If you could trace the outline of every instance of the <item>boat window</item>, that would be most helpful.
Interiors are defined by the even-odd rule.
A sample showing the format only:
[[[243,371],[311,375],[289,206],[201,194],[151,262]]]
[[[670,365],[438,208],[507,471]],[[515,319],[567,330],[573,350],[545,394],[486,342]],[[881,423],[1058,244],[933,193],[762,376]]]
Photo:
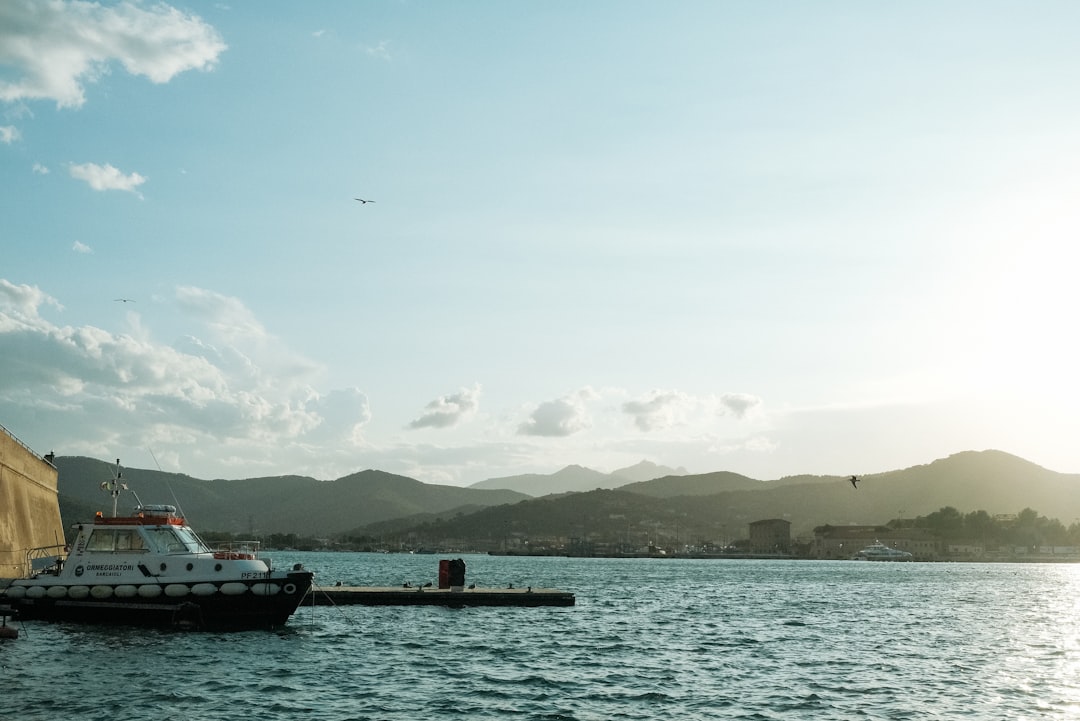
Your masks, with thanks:
[[[111,552],[115,551],[126,552],[134,551],[138,552],[146,550],[143,539],[137,531],[129,529],[106,529],[102,528],[93,530],[86,544],[86,550],[96,552]]]
[[[120,551],[141,551],[145,550],[144,543],[142,538],[137,531],[128,529],[129,530],[117,530],[115,533],[115,550]]]
[[[115,529],[94,529],[86,543],[86,550],[98,552],[111,551],[114,549],[115,534]]]

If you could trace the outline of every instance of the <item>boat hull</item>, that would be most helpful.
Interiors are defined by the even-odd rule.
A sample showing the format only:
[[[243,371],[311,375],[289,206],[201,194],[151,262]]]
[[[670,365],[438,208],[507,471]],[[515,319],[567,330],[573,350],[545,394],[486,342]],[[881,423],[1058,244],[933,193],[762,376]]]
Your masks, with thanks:
[[[5,590],[0,599],[18,613],[20,619],[203,630],[272,628],[284,625],[306,596],[312,584],[313,574],[308,571],[293,571],[270,580],[247,583],[245,592],[239,594],[236,585],[218,583],[168,584],[170,591],[156,594],[142,593],[143,589],[158,588],[153,584],[139,586],[133,595],[120,583],[115,587],[97,586],[103,590],[96,594],[31,594],[29,585],[24,593],[12,592],[12,586]],[[266,593],[266,587],[277,588],[277,593]],[[50,584],[49,588],[58,588],[57,584]],[[229,586],[224,592],[222,586]]]

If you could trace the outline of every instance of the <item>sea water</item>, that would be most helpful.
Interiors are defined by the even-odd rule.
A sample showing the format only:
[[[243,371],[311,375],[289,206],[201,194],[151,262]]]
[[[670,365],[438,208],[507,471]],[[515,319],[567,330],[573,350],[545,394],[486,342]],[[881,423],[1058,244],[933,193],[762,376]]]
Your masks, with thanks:
[[[129,719],[358,720],[436,718],[557,720],[670,719],[1080,719],[1080,565],[1011,565],[721,560],[525,558],[466,555],[467,581],[483,587],[546,587],[575,592],[578,605],[566,608],[484,608],[303,606],[283,630],[222,633],[154,631],[33,622],[19,623],[20,639],[0,643],[0,719],[125,721]],[[437,581],[439,555],[276,553],[278,567],[300,562],[315,571],[318,585],[403,585]]]

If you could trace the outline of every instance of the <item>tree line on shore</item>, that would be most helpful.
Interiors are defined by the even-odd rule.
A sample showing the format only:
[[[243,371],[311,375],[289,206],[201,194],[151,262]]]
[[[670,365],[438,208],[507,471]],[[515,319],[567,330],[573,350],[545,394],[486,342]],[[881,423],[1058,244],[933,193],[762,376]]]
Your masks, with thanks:
[[[897,529],[914,528],[926,529],[945,541],[976,541],[986,545],[1038,547],[1043,546],[1069,546],[1080,547],[1080,519],[1075,519],[1067,526],[1058,519],[1042,516],[1035,509],[1025,508],[1015,515],[993,516],[984,510],[973,511],[965,514],[950,505],[929,514],[910,519],[895,519],[886,524],[891,528]]]
[[[291,533],[273,533],[257,539],[267,548],[306,550],[331,550],[371,552],[422,552],[428,550],[450,550],[484,552],[513,550],[540,553],[583,553],[588,549],[624,554],[648,552],[667,555],[694,554],[722,555],[745,552],[748,542],[747,537],[692,537],[672,526],[666,527],[650,524],[637,528],[633,520],[627,520],[618,528],[599,528],[582,537],[547,535],[540,532],[531,535],[491,533],[481,537],[466,538],[454,532],[452,521],[430,521],[382,535],[354,532],[321,537]],[[992,515],[983,509],[964,513],[951,505],[925,515],[890,520],[885,527],[895,532],[917,530],[947,543],[977,543],[986,547],[1080,547],[1080,519],[1066,526],[1061,520],[1040,515],[1035,509],[1025,508],[1016,514]],[[210,544],[248,539],[241,534],[212,532],[202,534]],[[793,539],[793,546],[808,545],[811,539]]]

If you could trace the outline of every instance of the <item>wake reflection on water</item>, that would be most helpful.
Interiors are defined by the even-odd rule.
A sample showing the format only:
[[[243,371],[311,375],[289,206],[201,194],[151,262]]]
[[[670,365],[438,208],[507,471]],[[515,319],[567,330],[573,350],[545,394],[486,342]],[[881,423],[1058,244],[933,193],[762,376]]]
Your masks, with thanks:
[[[576,592],[578,604],[572,608],[303,607],[282,632],[192,634],[27,623],[24,637],[0,646],[0,671],[4,687],[0,718],[130,719],[161,716],[184,719],[403,719],[432,714],[451,717],[597,720],[623,718],[868,719],[965,718],[1059,719],[1080,716],[1080,566],[1045,566],[843,562],[624,560],[466,556],[468,580],[482,587],[554,587]],[[277,564],[300,562],[316,571],[319,584],[397,585],[435,579],[438,557],[431,556],[279,553]]]

